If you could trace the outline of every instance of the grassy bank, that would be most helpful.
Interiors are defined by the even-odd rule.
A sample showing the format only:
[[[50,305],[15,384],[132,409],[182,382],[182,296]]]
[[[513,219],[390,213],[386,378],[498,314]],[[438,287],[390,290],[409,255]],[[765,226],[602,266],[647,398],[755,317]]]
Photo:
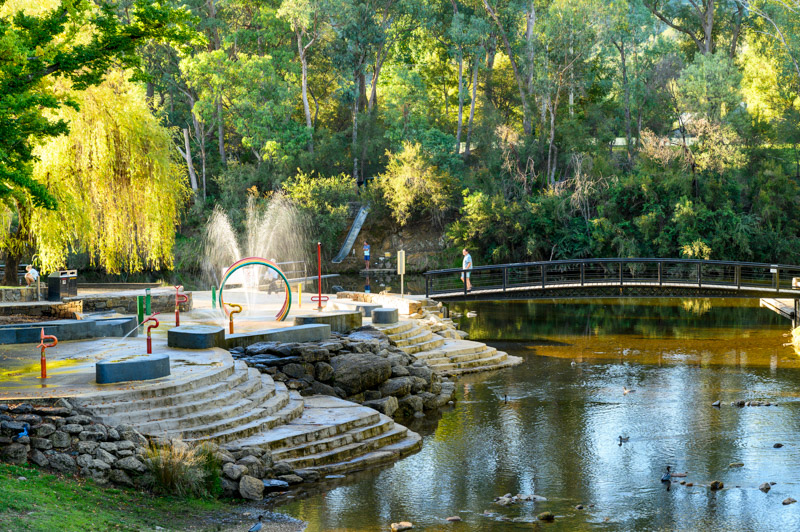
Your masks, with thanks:
[[[223,522],[230,522],[231,514],[242,512],[240,507],[213,499],[188,499],[156,496],[135,490],[100,487],[90,481],[59,478],[30,467],[22,467],[0,464],[0,531],[45,530],[83,531],[90,530],[154,530],[158,527],[169,530],[215,529]],[[242,514],[241,519],[247,521],[247,517]]]

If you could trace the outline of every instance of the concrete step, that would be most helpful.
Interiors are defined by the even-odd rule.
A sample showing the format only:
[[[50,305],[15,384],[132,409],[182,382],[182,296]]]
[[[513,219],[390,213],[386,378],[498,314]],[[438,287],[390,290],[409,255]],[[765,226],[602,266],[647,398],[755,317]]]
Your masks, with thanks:
[[[202,375],[188,374],[178,379],[154,383],[149,386],[142,386],[132,390],[104,391],[94,395],[84,395],[74,401],[81,406],[90,405],[100,406],[115,403],[135,402],[148,399],[169,397],[212,385],[228,378],[235,370],[234,362],[232,358],[221,364],[204,371]]]
[[[433,338],[433,334],[429,331],[421,328],[417,328],[419,329],[415,330],[416,334],[407,337],[402,339],[394,340],[390,338],[390,342],[396,346],[401,348],[412,345],[418,344],[429,340]]]
[[[335,464],[350,460],[364,455],[370,452],[382,449],[405,438],[408,432],[404,426],[397,426],[388,431],[359,442],[342,445],[332,450],[306,456],[284,460],[294,469],[306,469]]]
[[[483,351],[479,352],[460,355],[456,355],[448,357],[450,362],[457,364],[461,364],[474,361],[481,360],[489,359],[493,357],[498,353],[496,349],[492,347],[488,347]]]
[[[300,458],[334,450],[346,445],[366,440],[393,430],[395,426],[394,421],[385,416],[380,416],[378,422],[355,427],[326,438],[319,437],[302,443],[298,445],[277,448],[272,451],[273,459],[279,461]]]
[[[213,376],[217,378],[202,379],[209,382],[202,382],[195,386],[183,387],[179,385],[174,386],[172,390],[165,389],[161,394],[144,397],[131,393],[116,394],[112,393],[94,399],[90,398],[79,398],[80,405],[92,410],[97,415],[102,417],[120,413],[140,411],[194,403],[200,401],[209,396],[218,395],[238,386],[248,378],[247,365],[242,361],[238,361]]]
[[[373,326],[380,330],[388,336],[396,335],[400,335],[410,330],[414,329],[418,326],[415,321],[402,321],[391,324],[373,324]]]
[[[365,407],[336,398],[325,396],[313,396],[305,398],[305,410],[302,418],[293,420],[290,424],[278,427],[267,433],[254,435],[250,437],[236,441],[234,445],[242,447],[257,447],[275,452],[280,449],[298,447],[308,443],[328,438],[332,438],[352,430],[377,425],[381,419],[381,414],[371,408]]]
[[[255,409],[250,415],[220,423],[210,425],[186,432],[181,435],[185,441],[196,443],[210,441],[221,445],[240,440],[244,440],[253,435],[267,431],[275,427],[286,424],[302,416],[304,408],[303,398],[295,392],[290,392],[288,398],[282,393],[276,393],[276,397],[270,400],[286,401],[285,405],[271,415],[267,415],[268,410],[263,408]]]
[[[465,368],[455,368],[445,372],[442,374],[453,376],[479,372],[490,371],[508,368],[522,363],[523,359],[520,357],[508,356],[505,360],[497,364],[485,366],[480,366]]]
[[[185,431],[191,428],[209,424],[226,419],[237,418],[256,408],[261,409],[270,399],[275,398],[271,405],[278,405],[283,401],[276,397],[274,386],[262,386],[262,380],[260,374],[257,379],[252,379],[247,382],[252,388],[236,402],[222,405],[215,405],[213,401],[208,402],[206,408],[199,412],[189,415],[158,420],[136,425],[138,430],[145,434],[153,434],[166,433],[172,431]]]
[[[491,365],[495,365],[502,362],[506,360],[508,356],[505,352],[497,351],[494,356],[486,358],[481,358],[461,363],[455,363],[459,369]]]
[[[438,348],[444,344],[445,340],[437,335],[432,335],[432,339],[420,343],[402,347],[400,347],[405,353],[410,354],[415,354],[421,352],[427,351]]]
[[[335,463],[309,467],[308,469],[316,470],[323,476],[333,474],[338,474],[362,470],[380,465],[394,462],[417,451],[421,448],[422,439],[418,434],[411,431],[407,431],[406,437],[397,442],[367,453],[349,460]]]

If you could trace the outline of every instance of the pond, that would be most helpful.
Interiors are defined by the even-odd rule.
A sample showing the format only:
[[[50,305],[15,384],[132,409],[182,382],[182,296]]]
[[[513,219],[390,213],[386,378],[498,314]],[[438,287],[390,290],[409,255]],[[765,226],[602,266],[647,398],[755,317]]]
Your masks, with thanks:
[[[460,319],[461,327],[476,338],[525,359],[522,366],[458,379],[458,403],[427,430],[423,427],[423,450],[387,469],[363,473],[348,483],[280,506],[277,510],[309,522],[308,530],[387,530],[390,523],[407,519],[418,529],[466,531],[530,529],[540,512],[551,511],[556,522],[542,526],[551,530],[601,529],[606,530],[800,530],[800,504],[782,505],[787,497],[800,498],[800,361],[791,348],[783,346],[789,322],[747,300],[650,300],[640,299],[519,302],[480,302],[452,305],[452,311],[478,316]],[[503,507],[493,503],[494,498],[508,493],[538,494],[548,501]],[[660,482],[666,465],[688,476],[674,479],[694,486]],[[771,402],[771,406],[731,407],[738,400]],[[715,479],[724,483],[722,491],[711,491],[708,486]],[[775,482],[767,494],[758,489],[763,482]],[[447,516],[461,516],[461,523],[446,523]]]

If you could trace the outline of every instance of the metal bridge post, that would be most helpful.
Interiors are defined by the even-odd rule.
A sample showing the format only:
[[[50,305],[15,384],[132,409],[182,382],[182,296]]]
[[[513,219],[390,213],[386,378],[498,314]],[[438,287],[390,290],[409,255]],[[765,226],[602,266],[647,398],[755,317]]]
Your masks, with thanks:
[[[737,289],[741,289],[741,266],[737,265],[735,267],[735,282]]]
[[[507,287],[507,274],[508,270],[507,267],[504,267],[503,270],[503,292],[505,292]]]
[[[584,286],[585,278],[585,263],[581,262],[580,267],[580,282],[581,286]]]
[[[662,272],[663,264],[664,263],[660,262],[658,264],[658,282],[659,286],[662,286]]]
[[[780,292],[780,270],[779,268],[775,268],[774,277],[774,281],[776,292]]]
[[[621,287],[623,284],[623,264],[621,261],[619,264],[619,283]]]
[[[794,299],[794,311],[792,319],[793,328],[799,327],[800,323],[800,299]]]
[[[430,276],[426,276],[425,279],[425,293],[426,299],[429,298],[430,294]]]
[[[697,277],[698,287],[701,287],[701,279],[702,263],[697,262]]]
[[[541,267],[541,281],[542,289],[545,289],[546,281],[546,265],[543,264]]]

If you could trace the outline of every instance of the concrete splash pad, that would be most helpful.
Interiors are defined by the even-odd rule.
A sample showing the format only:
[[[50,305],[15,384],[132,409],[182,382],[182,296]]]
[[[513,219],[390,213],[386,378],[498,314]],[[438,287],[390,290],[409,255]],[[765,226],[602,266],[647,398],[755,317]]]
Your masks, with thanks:
[[[229,354],[221,349],[186,350],[169,348],[164,341],[153,339],[153,353],[169,355],[171,375],[152,380],[119,382],[111,384],[98,384],[96,378],[96,363],[106,360],[133,360],[146,357],[146,338],[105,338],[90,340],[60,342],[58,346],[47,351],[47,380],[40,379],[40,353],[34,344],[23,344],[0,346],[0,396],[4,400],[20,400],[84,396],[89,396],[133,389],[149,389],[156,393],[159,388],[196,380],[223,370],[232,364]]]

